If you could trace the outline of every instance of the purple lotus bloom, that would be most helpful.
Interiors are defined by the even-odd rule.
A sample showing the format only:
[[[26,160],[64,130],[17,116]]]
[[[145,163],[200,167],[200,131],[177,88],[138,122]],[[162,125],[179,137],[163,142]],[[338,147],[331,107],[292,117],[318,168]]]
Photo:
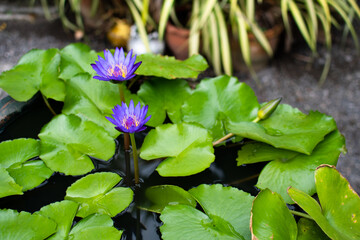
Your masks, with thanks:
[[[105,60],[98,55],[98,61],[95,61],[95,64],[91,64],[92,68],[96,71],[97,75],[93,77],[98,80],[107,81],[123,81],[128,80],[134,77],[135,75],[134,73],[137,69],[140,66],[141,62],[134,64],[136,59],[136,55],[132,57],[133,50],[129,51],[126,57],[125,56],[123,48],[116,48],[113,56],[109,50],[104,50]]]
[[[143,126],[151,117],[151,115],[144,119],[147,113],[148,107],[147,105],[141,108],[140,101],[134,109],[134,105],[133,100],[130,100],[129,108],[123,101],[121,105],[116,105],[113,110],[112,118],[110,117],[106,117],[109,121],[115,125],[117,130],[123,132],[131,133],[138,132],[145,130],[147,128]]]

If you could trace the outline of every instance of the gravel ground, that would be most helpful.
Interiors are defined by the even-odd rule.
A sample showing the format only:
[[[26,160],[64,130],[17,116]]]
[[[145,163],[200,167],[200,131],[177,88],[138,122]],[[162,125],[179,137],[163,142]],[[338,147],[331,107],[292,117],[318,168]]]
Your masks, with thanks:
[[[360,57],[354,49],[353,45],[350,40],[346,48],[341,48],[335,43],[332,52],[332,62],[328,77],[323,87],[318,87],[317,83],[325,60],[321,49],[320,56],[311,64],[299,59],[308,59],[310,52],[302,43],[295,47],[290,54],[280,54],[266,68],[259,71],[258,75],[262,86],[258,87],[246,74],[236,74],[238,78],[251,86],[254,90],[260,101],[266,101],[280,96],[283,97],[283,103],[287,103],[305,112],[316,110],[333,116],[337,123],[339,129],[346,139],[348,152],[345,156],[341,155],[338,165],[340,172],[349,180],[355,191],[360,192],[360,149],[357,145],[360,138],[360,113],[359,109],[360,87]],[[59,20],[48,22],[41,15],[41,11],[37,11],[39,15],[29,15],[26,11],[18,14],[12,14],[13,18],[9,20],[11,14],[4,8],[9,6],[0,2],[0,28],[5,27],[0,32],[0,73],[13,67],[22,55],[34,48],[62,48],[75,40],[71,34],[64,32]],[[91,39],[88,43],[92,48],[98,51],[110,46],[105,40]]]

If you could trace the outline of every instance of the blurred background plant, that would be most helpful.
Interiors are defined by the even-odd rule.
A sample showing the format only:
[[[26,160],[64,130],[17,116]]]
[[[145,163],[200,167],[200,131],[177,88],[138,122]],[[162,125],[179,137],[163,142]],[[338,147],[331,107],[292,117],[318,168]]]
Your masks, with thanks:
[[[152,47],[149,40],[156,40],[165,41],[168,47],[177,58],[183,59],[194,54],[204,54],[212,64],[216,74],[225,73],[232,76],[234,67],[236,71],[248,70],[255,80],[256,78],[255,70],[269,60],[273,56],[279,42],[284,42],[288,51],[291,47],[292,41],[298,36],[302,37],[313,53],[313,57],[317,57],[317,45],[319,41],[325,43],[327,49],[325,65],[319,83],[322,84],[325,80],[331,63],[332,27],[343,29],[343,40],[350,33],[358,50],[358,38],[353,26],[353,21],[360,18],[360,9],[356,0],[226,0],[219,1],[211,0],[113,0],[55,0],[50,3],[57,7],[59,16],[65,28],[74,31],[76,39],[82,38],[87,31],[93,30],[98,34],[106,33],[109,40],[113,45],[126,47],[132,33],[136,32],[143,45],[143,52],[159,52]],[[49,0],[40,0],[47,18],[51,21],[53,17],[48,10]],[[181,42],[171,37],[172,32],[185,39]],[[130,30],[131,25],[136,25],[136,29]],[[282,34],[284,28],[287,34]],[[263,56],[257,57],[258,52]],[[32,0],[33,4],[37,0]],[[285,36],[285,40],[280,38]]]

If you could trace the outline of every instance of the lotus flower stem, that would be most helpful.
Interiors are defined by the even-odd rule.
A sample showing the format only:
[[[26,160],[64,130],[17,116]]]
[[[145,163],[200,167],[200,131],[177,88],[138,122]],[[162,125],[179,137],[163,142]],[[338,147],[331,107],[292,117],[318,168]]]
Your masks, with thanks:
[[[139,183],[139,175],[138,158],[136,145],[135,136],[134,138],[134,133],[131,133],[130,136],[132,147],[133,156],[134,166],[135,183],[135,185],[138,185]]]
[[[46,105],[53,115],[56,116],[57,115],[55,111],[53,109],[49,103],[47,98],[42,94],[43,99]]]
[[[312,220],[314,220],[310,215],[303,213],[292,210],[289,210],[291,214],[292,213],[294,215],[295,215],[306,218]]]

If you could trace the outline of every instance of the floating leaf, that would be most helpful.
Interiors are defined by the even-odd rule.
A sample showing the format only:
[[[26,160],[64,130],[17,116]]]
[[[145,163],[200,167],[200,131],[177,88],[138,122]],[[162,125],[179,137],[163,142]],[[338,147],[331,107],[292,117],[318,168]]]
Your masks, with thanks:
[[[316,223],[312,220],[304,218],[301,218],[298,222],[298,233],[297,240],[315,240],[313,239],[322,240],[329,240],[329,239],[326,235]]]
[[[346,179],[332,166],[326,165],[322,165],[315,171],[315,180],[318,196],[321,206],[318,203],[318,202],[305,193],[297,189],[292,187],[287,190],[292,199],[305,211],[311,216],[325,233],[332,239],[346,240],[348,239],[360,239],[360,199],[358,195],[351,187]]]
[[[117,84],[112,84],[111,82],[101,81],[94,79],[89,74],[83,73],[71,78],[67,83],[67,93],[62,111],[63,113],[68,115],[72,114],[76,115],[84,120],[89,120],[104,128],[114,139],[121,133],[115,129],[113,124],[108,121],[104,116],[110,116],[115,105],[121,104],[119,93],[119,89]],[[132,98],[135,103],[139,102],[137,95],[131,94],[129,90],[125,89],[124,93],[127,104],[128,104]]]
[[[249,227],[251,206],[254,199],[250,194],[242,191],[235,188],[229,187],[224,187],[219,184],[211,185],[207,185],[203,184],[195,188],[189,190],[189,192],[199,203],[204,210],[207,215],[211,217],[216,216],[226,221],[233,226],[234,230],[241,235],[246,239],[250,239],[250,231]]]
[[[322,164],[329,164],[336,165],[340,153],[344,148],[345,141],[343,136],[337,131],[334,132],[326,136],[324,141],[320,142],[311,155],[300,154],[288,160],[280,159],[275,160],[266,165],[260,174],[258,181],[257,186],[262,189],[268,188],[280,194],[287,203],[292,203],[291,199],[288,195],[286,191],[289,186],[295,187],[311,195],[315,193],[316,191],[314,179],[314,172],[317,167]],[[274,153],[278,150],[274,148]]]
[[[13,195],[22,195],[23,193],[22,191],[23,187],[17,184],[15,181],[9,174],[6,170],[5,168],[0,167],[0,198],[3,197]]]
[[[35,160],[31,161],[28,161],[24,163],[20,163],[12,165],[11,167],[7,169],[7,170],[12,178],[14,179],[16,183],[23,187],[23,191],[26,191],[34,188],[38,186],[47,179],[53,174],[53,171],[47,167],[43,161],[39,160]]]
[[[284,201],[280,195],[275,192],[272,192],[268,189],[264,189],[266,190],[261,191],[255,199],[253,205],[251,212],[251,223],[250,223],[252,235],[252,239],[293,239],[297,239],[297,226],[294,218],[288,209]]]
[[[114,155],[115,149],[115,142],[104,129],[92,122],[83,120],[74,115],[66,115],[60,114],[52,119],[48,124],[43,127],[39,136],[41,140],[41,151],[40,158],[45,161],[46,165],[53,170],[61,172],[70,175],[80,175],[91,171],[94,167],[94,166],[89,156],[105,160],[109,159]]]
[[[68,237],[71,227],[73,223],[73,220],[76,214],[79,204],[75,202],[67,200],[64,200],[64,201],[52,203],[52,204],[43,207],[35,214],[38,214],[46,217],[57,223],[57,232],[48,239],[50,240],[59,240],[68,239]]]
[[[67,189],[65,199],[72,200],[81,204],[76,215],[83,218],[94,213],[99,213],[106,214],[113,217],[125,209],[132,202],[133,196],[132,189],[119,187],[113,188],[116,184],[118,184],[122,178],[115,173],[109,172],[98,173],[90,174],[78,180]]]
[[[311,111],[308,115],[304,114],[297,109],[285,104],[281,104],[269,118],[258,123],[248,122],[233,122],[229,123],[228,128],[230,132],[243,137],[248,138],[269,144],[277,148],[281,148],[300,152],[309,155],[317,144],[324,139],[324,136],[336,129],[336,124],[333,118],[320,113]]]
[[[198,74],[208,68],[208,65],[205,59],[200,55],[194,55],[184,61],[178,60],[173,57],[165,56],[150,54],[142,54],[137,57],[137,61],[142,61],[141,65],[136,72],[138,75],[151,76],[161,77],[169,79],[184,78],[197,78]]]
[[[143,100],[146,105],[149,105],[148,114],[152,116],[147,125],[155,127],[163,123],[165,119],[167,114],[173,123],[177,123],[181,121],[181,107],[190,94],[190,88],[185,80],[177,80],[169,81],[164,79],[158,78],[153,78],[155,79],[149,80],[142,84],[138,93],[139,97]]]
[[[160,158],[166,158],[157,168],[157,170],[161,176],[186,176],[198,173],[208,168],[215,158],[214,153],[213,155],[214,150],[212,146],[212,139],[207,130],[197,125],[184,123],[178,124],[170,124],[162,125],[150,131],[146,137],[140,151],[140,157],[146,160],[150,160]]]
[[[239,122],[250,122],[256,118],[259,104],[255,95],[251,88],[244,83],[239,83],[237,78],[226,76],[220,76],[215,78],[202,80],[195,90],[185,103],[182,110],[183,114],[183,120],[186,122],[195,122],[199,123],[212,132],[213,139],[219,139],[228,133],[227,123],[228,121]]]
[[[96,52],[90,49],[90,47],[82,43],[74,43],[68,45],[60,51],[61,57],[60,74],[59,78],[67,80],[71,78],[77,74],[85,72],[88,73],[93,74],[96,72],[91,68],[91,63],[94,63],[98,56]]]
[[[113,222],[110,216],[102,214],[93,214],[83,219],[74,226],[71,231],[69,235],[69,239],[76,240],[84,240],[82,239],[91,240],[105,239],[108,240],[119,240],[121,237],[123,231],[120,231],[113,227]]]
[[[39,141],[34,139],[33,139],[19,138],[21,139],[10,140],[1,142],[0,145],[0,153],[1,151],[0,160],[0,166],[6,168],[7,168],[16,163],[22,163],[28,160],[37,156],[39,156]]]
[[[160,219],[164,223],[160,228],[163,240],[178,240],[180,235],[182,239],[199,239],[203,240],[207,239],[216,240],[234,240],[245,239],[234,231],[232,226],[227,223],[223,220],[217,219],[217,221],[212,219],[208,216],[202,212],[190,206],[179,204],[181,205],[168,206],[163,210]]]
[[[158,186],[154,186],[147,188],[145,194],[147,202],[141,205],[140,208],[150,211],[160,213],[166,206],[171,205],[175,205],[179,204],[188,205],[196,208],[196,202],[194,198],[188,192],[181,188],[177,186],[173,185],[160,185]]]
[[[56,223],[46,217],[40,215],[34,214],[33,215],[27,212],[21,212],[19,213],[14,210],[8,209],[6,210],[0,210],[0,239],[4,240],[25,239],[44,239],[48,237],[56,231]]]
[[[2,191],[0,191],[0,197],[16,194],[23,194],[19,191],[25,191],[33,188],[39,185],[51,176],[53,172],[40,160],[32,161],[26,161],[39,155],[39,140],[31,139],[20,138],[20,139],[5,141],[0,143],[0,152],[2,153],[0,157],[0,168],[3,168],[0,172]]]
[[[30,99],[39,91],[48,98],[51,98],[59,101],[63,101],[65,94],[65,83],[58,78],[59,73],[60,55],[58,49],[53,49],[43,50],[35,49],[30,51],[22,57],[14,68],[8,71],[3,72],[0,76],[0,87],[6,91],[11,97],[18,101],[26,101]]]

